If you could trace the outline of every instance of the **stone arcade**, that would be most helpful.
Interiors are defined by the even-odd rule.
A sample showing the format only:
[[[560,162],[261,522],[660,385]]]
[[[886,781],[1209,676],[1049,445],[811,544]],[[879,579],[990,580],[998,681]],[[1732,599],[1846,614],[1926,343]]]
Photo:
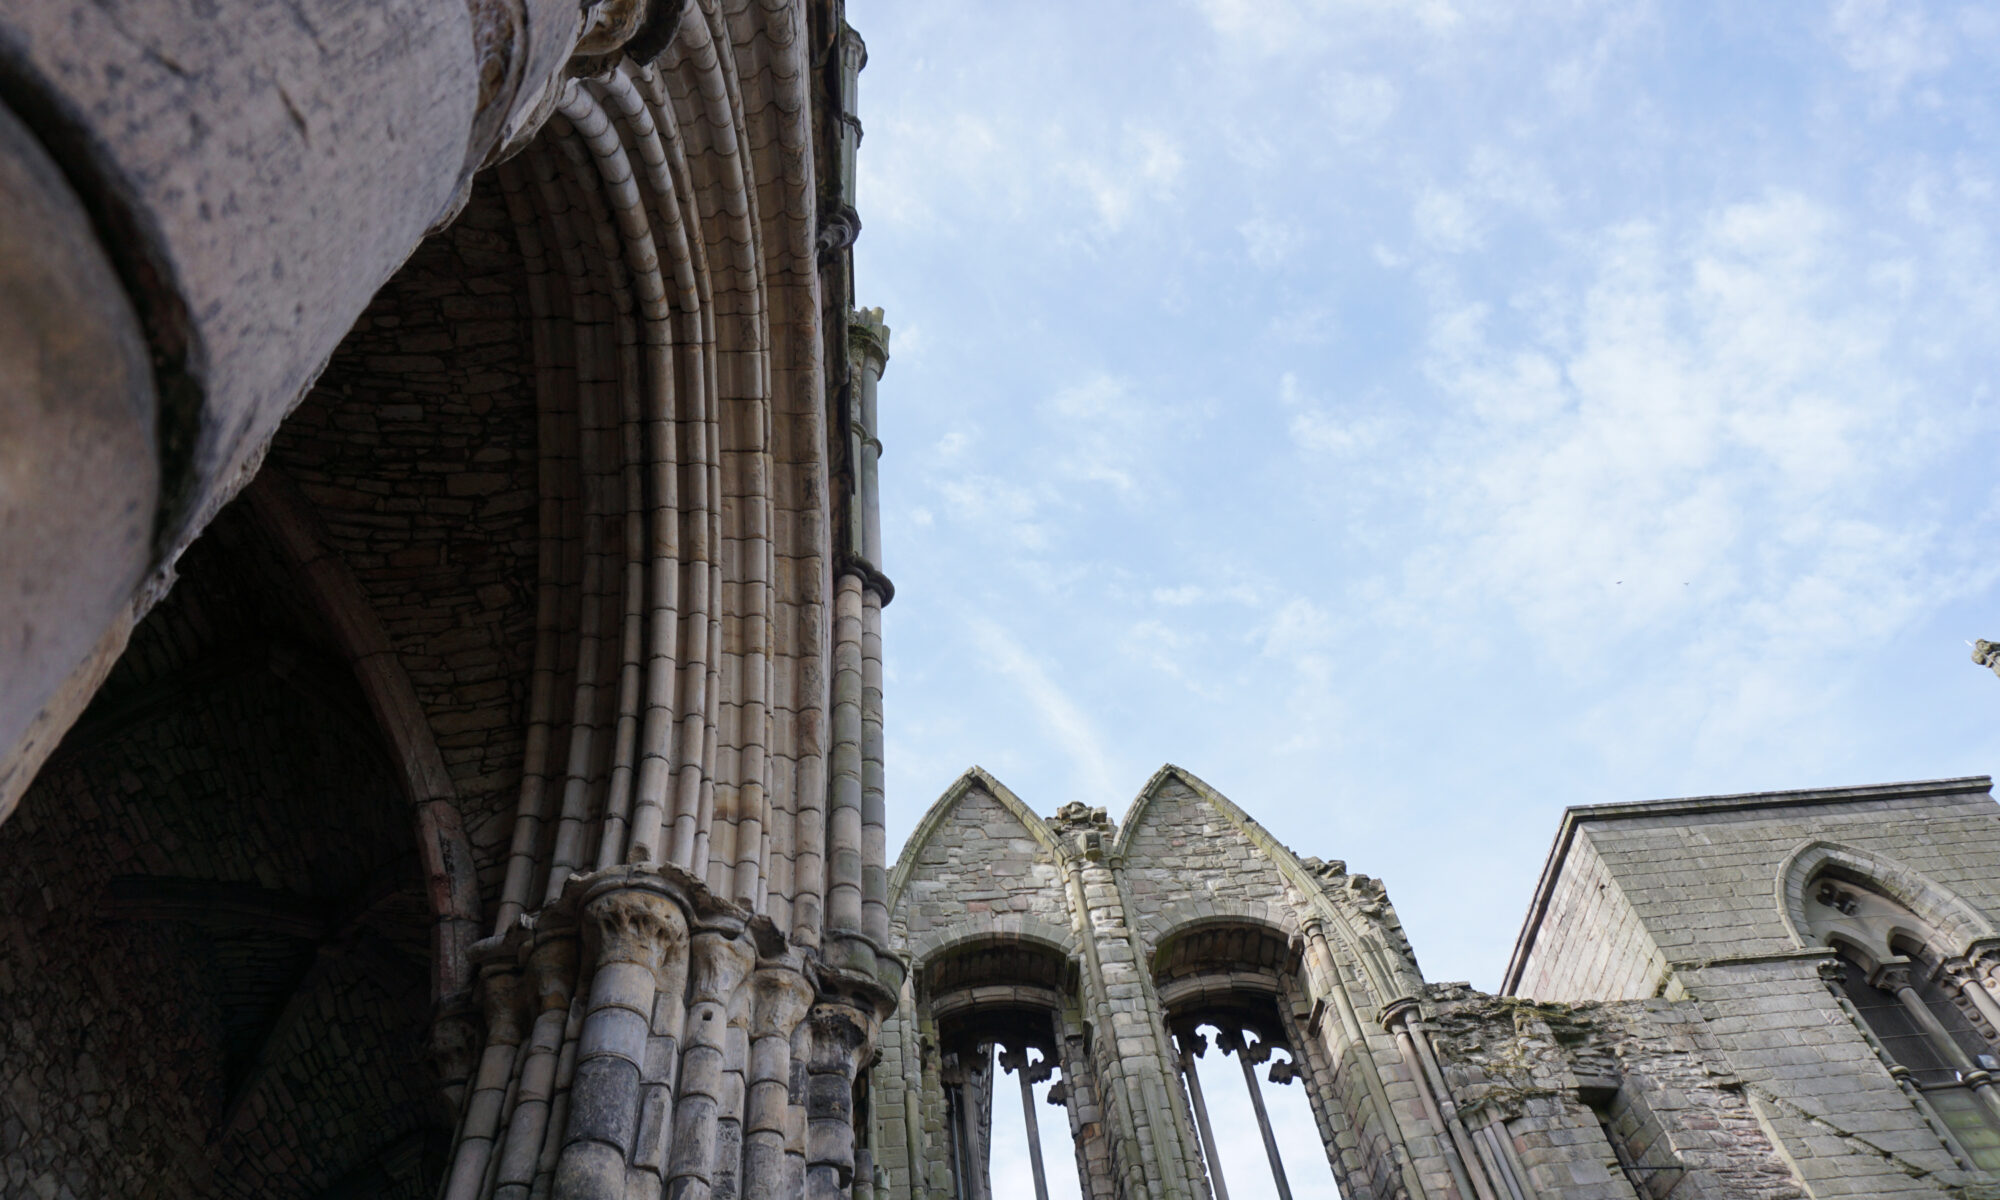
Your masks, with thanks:
[[[1263,1117],[1263,1088],[1302,1087],[1343,1196],[1498,1200],[2000,1195],[2000,1098],[1988,1073],[2000,1066],[2000,827],[1987,778],[1576,808],[1567,814],[1499,995],[1425,981],[1382,884],[1339,863],[1298,857],[1202,780],[1170,765],[1144,787],[1121,824],[1077,804],[1044,821],[984,771],[969,771],[932,809],[906,847],[891,879],[891,941],[910,969],[869,1080],[865,1141],[886,1196],[981,1196],[995,1072],[1060,1071],[1051,1099],[1066,1112],[1082,1183],[1089,1197],[1225,1195],[1195,1058],[1211,1049],[1237,1058],[1257,1106],[1274,1184],[1326,1165],[1281,1160]]]
[[[936,804],[890,876],[885,837],[877,394],[891,342],[880,310],[858,309],[852,278],[861,43],[838,0],[176,0],[31,1],[0,20],[0,865],[0,1196],[907,1199],[984,1198],[1001,1077],[1068,1131],[1089,1197],[1227,1197],[1196,1059],[1232,1057],[1260,1117],[1270,1087],[1306,1097],[1325,1162],[1286,1162],[1265,1129],[1272,1183],[1330,1169],[1345,1196],[1415,1200],[2000,1195],[1999,825],[1985,779],[1571,810],[1498,997],[1426,981],[1379,882],[1292,852],[1193,775],[1163,768],[1119,825],[1081,805],[1044,819],[976,769]]]

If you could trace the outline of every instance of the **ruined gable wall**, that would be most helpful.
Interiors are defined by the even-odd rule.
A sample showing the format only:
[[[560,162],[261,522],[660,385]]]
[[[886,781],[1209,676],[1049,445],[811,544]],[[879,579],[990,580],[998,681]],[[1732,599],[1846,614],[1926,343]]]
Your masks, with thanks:
[[[1816,840],[1846,845],[1920,873],[1989,914],[1996,889],[1991,864],[2000,860],[2000,822],[1982,781],[1948,781],[1795,797],[1783,795],[1643,806],[1587,818],[1568,854],[1515,991],[1544,1000],[1618,999],[1639,973],[1631,947],[1659,946],[1651,966],[1675,1003],[1656,1011],[1684,1023],[1693,1018],[1794,1173],[1816,1195],[1936,1195],[1945,1181],[1966,1179],[1927,1110],[1901,1087],[1817,970],[1829,952],[1797,946],[1780,910],[1779,875],[1797,849]],[[1625,905],[1591,901],[1597,895],[1625,898]]]
[[[1125,899],[1143,935],[1157,947],[1158,940],[1187,919],[1244,912],[1265,913],[1265,919],[1290,929],[1297,923],[1291,913],[1306,902],[1304,896],[1288,884],[1268,851],[1255,843],[1238,825],[1181,779],[1169,776],[1158,784],[1124,840],[1125,859],[1119,876]]]
[[[919,959],[927,949],[982,931],[1003,941],[1009,935],[998,931],[1030,927],[1042,938],[1062,939],[1072,927],[1062,872],[1051,849],[1036,838],[1014,811],[974,780],[925,840],[899,866],[900,886],[890,900],[890,941],[896,951]],[[951,1185],[947,1156],[947,1111],[942,1091],[925,1083],[925,1067],[936,1070],[937,1029],[919,1000],[920,970],[904,982],[897,1012],[884,1021],[878,1062],[871,1073],[872,1156],[883,1172],[889,1197],[947,1193]]]
[[[1013,812],[981,787],[974,786],[954,805],[945,822],[915,855],[891,912],[891,946],[904,952],[927,937],[998,921],[1013,915],[1034,917],[1055,929],[1067,930],[1070,926],[1061,873],[1052,852],[1034,837]]]

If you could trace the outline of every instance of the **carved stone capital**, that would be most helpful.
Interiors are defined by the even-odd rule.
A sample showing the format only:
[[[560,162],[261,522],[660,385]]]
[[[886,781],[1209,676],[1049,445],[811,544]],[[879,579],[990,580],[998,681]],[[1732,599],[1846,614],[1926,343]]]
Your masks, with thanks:
[[[578,945],[575,936],[556,936],[540,940],[528,953],[527,977],[533,993],[531,1018],[545,1012],[567,1008],[574,990],[578,972]]]
[[[509,965],[496,965],[487,968],[481,975],[480,998],[489,1044],[518,1045],[524,1038],[526,1011],[523,972],[517,967]]]
[[[850,1078],[871,1055],[878,1025],[872,1012],[846,1003],[821,1001],[810,1008],[810,1021],[812,1032],[811,1068],[814,1073],[838,1073]]]
[[[752,977],[751,984],[754,994],[751,1033],[752,1038],[780,1037],[789,1039],[793,1031],[811,1008],[815,990],[801,971],[789,965],[768,965],[759,968]]]
[[[1868,981],[1875,987],[1892,993],[1913,987],[1912,969],[1915,964],[1906,958],[1899,957],[1882,962],[1871,975]]]
[[[667,895],[648,889],[621,887],[599,893],[584,904],[585,929],[594,961],[600,964],[608,962],[631,962],[657,973],[666,960],[676,955],[688,940],[688,921],[681,905]]]
[[[848,330],[850,351],[856,359],[871,365],[876,375],[880,376],[889,359],[889,341],[890,331],[884,322],[884,310],[878,307],[855,310],[851,315]]]
[[[731,936],[719,930],[705,930],[693,936],[689,970],[693,1006],[708,1004],[719,1006],[724,1013],[755,962],[754,949],[745,938]],[[689,1020],[709,1020],[721,1015],[713,1012],[698,1017],[691,1011]]]

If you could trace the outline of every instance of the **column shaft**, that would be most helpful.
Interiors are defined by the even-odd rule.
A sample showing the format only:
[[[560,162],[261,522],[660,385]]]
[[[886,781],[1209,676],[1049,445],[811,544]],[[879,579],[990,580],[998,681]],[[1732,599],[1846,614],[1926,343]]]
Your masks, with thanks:
[[[1221,1165],[1218,1146],[1211,1123],[1193,1055],[1187,1047],[1183,1045],[1180,1056],[1181,1073],[1189,1094],[1205,1159],[1214,1200],[1230,1200]]]
[[[1252,1062],[1247,1049],[1238,1049],[1236,1054],[1253,1107],[1279,1199],[1292,1200],[1289,1185],[1256,1074],[1256,1065]]]
[[[1032,1083],[1025,1068],[1018,1073],[1025,1127],[1037,1200],[1049,1200],[1049,1192],[1040,1140]]]

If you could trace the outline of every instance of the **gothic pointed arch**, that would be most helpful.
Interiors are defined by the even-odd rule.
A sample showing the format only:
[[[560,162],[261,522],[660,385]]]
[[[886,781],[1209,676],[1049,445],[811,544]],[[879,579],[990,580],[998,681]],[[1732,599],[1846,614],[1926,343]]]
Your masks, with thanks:
[[[405,799],[409,803],[434,924],[431,967],[433,1003],[442,1008],[464,1003],[472,983],[468,949],[479,936],[480,902],[475,863],[465,831],[454,784],[421,703],[375,609],[341,555],[330,546],[310,504],[282,472],[267,467],[244,493],[244,503],[323,621],[362,692],[390,750]]]

